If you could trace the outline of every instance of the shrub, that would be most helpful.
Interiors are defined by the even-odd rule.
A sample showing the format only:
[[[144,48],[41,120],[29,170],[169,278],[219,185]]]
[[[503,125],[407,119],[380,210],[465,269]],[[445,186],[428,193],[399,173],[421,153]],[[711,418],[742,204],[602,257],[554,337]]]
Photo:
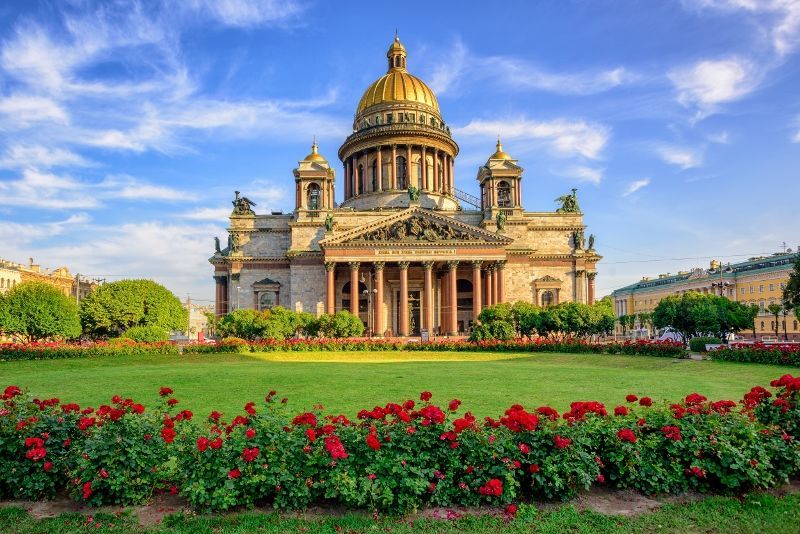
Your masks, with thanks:
[[[163,328],[156,326],[136,326],[128,329],[121,337],[123,338],[132,340],[136,342],[145,342],[150,343],[168,341],[169,339],[169,333]]]
[[[713,359],[718,360],[767,364],[800,366],[800,346],[789,344],[774,344],[766,345],[762,343],[757,343],[753,344],[731,344],[727,346],[723,346],[709,353]]]
[[[0,396],[0,498],[45,498],[67,489],[76,501],[91,504],[144,504],[155,491],[179,492],[198,510],[222,510],[265,503],[286,511],[324,502],[396,513],[412,511],[426,505],[445,506],[505,505],[529,496],[564,500],[594,485],[636,489],[647,493],[728,492],[773,487],[800,473],[800,377],[786,375],[770,383],[773,389],[756,386],[739,402],[723,400],[713,402],[695,392],[670,405],[656,405],[628,394],[627,403],[610,410],[597,401],[574,402],[563,415],[546,406],[529,410],[514,404],[498,418],[479,421],[455,399],[440,408],[426,391],[419,398],[361,410],[355,420],[319,410],[292,415],[271,390],[262,403],[248,402],[240,414],[211,413],[203,422],[186,410],[178,412],[171,388],[160,388],[161,401],[152,410],[117,396],[96,410],[62,403],[57,399],[39,401],[11,385]]]
[[[706,352],[706,344],[720,344],[721,340],[716,337],[695,337],[689,340],[689,347],[692,352],[699,352],[703,353]]]
[[[318,329],[320,335],[324,337],[337,338],[360,336],[364,331],[364,326],[360,318],[345,310],[332,314],[325,314],[320,317]]]
[[[0,295],[0,333],[5,333],[17,339],[29,342],[50,339],[76,339],[81,333],[77,304],[53,286],[40,282],[25,282],[13,288],[4,295]]]

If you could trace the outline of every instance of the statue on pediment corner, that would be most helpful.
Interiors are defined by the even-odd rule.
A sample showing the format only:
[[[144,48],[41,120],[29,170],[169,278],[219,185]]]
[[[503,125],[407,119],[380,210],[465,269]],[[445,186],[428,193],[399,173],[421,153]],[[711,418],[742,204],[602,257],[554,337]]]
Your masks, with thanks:
[[[507,220],[507,216],[502,210],[497,213],[496,220],[496,226],[498,231],[502,231],[504,228]]]
[[[334,225],[334,219],[332,214],[330,213],[329,212],[325,219],[324,224],[324,225],[326,232],[329,232],[333,231]]]
[[[217,253],[217,254],[221,252],[220,240],[219,237],[214,236],[215,246],[215,253]]]
[[[588,250],[594,250],[595,238],[594,234],[590,234],[588,240]]]
[[[418,202],[419,200],[420,194],[420,190],[417,188],[413,186],[409,186],[408,191],[409,198],[411,202]]]
[[[252,206],[255,206],[256,204],[246,197],[240,196],[240,191],[235,191],[235,198],[232,202],[234,208],[232,214],[233,216],[248,215],[255,215],[254,211],[252,210]]]
[[[578,203],[577,198],[577,188],[572,188],[572,193],[570,194],[563,195],[554,200],[556,202],[561,203],[561,207],[556,210],[557,213],[581,213]]]

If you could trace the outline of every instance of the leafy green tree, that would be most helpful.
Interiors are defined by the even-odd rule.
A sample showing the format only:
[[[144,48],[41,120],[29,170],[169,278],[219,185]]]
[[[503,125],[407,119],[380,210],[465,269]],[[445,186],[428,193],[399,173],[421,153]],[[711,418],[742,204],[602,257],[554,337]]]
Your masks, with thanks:
[[[537,306],[529,302],[518,301],[512,305],[511,312],[516,329],[520,336],[524,336],[529,339],[538,333],[540,319],[540,315],[543,311]]]
[[[188,313],[176,296],[163,286],[150,280],[122,280],[100,286],[81,301],[80,315],[85,333],[98,337],[117,336],[133,326],[157,326],[168,331],[185,330],[188,320]]]
[[[249,340],[254,340],[261,336],[263,329],[261,322],[261,312],[250,309],[241,309],[230,312],[218,320],[217,329],[218,334],[223,338],[234,337]]]
[[[616,318],[616,320],[621,327],[622,329],[622,335],[625,336],[627,335],[628,324],[628,320],[629,316],[627,314],[623,314]]]
[[[364,329],[364,325],[360,318],[352,314],[348,311],[343,310],[334,314],[323,314],[319,319],[319,335],[324,337],[337,338],[362,336]]]
[[[638,315],[638,319],[641,326],[648,329],[652,334],[653,328],[653,312],[640,312]]]
[[[794,310],[796,316],[800,319],[800,253],[799,253],[796,260],[788,281],[783,291],[783,302],[790,307],[788,308]]]
[[[653,312],[653,323],[656,328],[662,328],[669,327],[679,333],[685,341],[697,336],[712,335],[726,340],[728,333],[740,331],[749,327],[752,323],[751,310],[746,306],[721,296],[707,295],[692,291],[681,295],[668,296],[661,300]]]
[[[766,309],[774,318],[774,330],[776,337],[779,335],[779,317],[783,310],[782,304],[775,303],[767,305]]]
[[[76,339],[81,333],[80,320],[76,303],[53,286],[39,282],[25,282],[13,288],[0,298],[0,331],[20,341],[29,342],[47,339]]]
[[[121,337],[124,338],[139,342],[145,342],[149,343],[160,342],[169,340],[169,332],[161,327],[155,326],[135,326],[126,330]]]
[[[756,325],[756,321],[761,308],[756,304],[747,304],[749,305],[744,305],[746,309],[745,313],[748,320],[748,327],[752,328],[753,336],[753,340],[756,340],[757,332]]]
[[[610,335],[613,331],[616,320],[613,306],[613,302],[609,299],[602,299],[589,307],[590,327],[590,335]]]

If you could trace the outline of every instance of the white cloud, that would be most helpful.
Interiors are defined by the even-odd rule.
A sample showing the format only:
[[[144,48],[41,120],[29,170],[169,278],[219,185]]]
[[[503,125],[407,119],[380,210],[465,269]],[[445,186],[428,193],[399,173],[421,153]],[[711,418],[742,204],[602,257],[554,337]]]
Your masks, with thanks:
[[[570,73],[551,72],[526,60],[504,56],[480,56],[470,51],[461,39],[456,39],[441,63],[435,65],[429,79],[431,88],[438,94],[444,94],[458,87],[462,80],[468,80],[470,84],[477,82],[497,84],[506,89],[519,90],[535,90],[551,92],[559,94],[586,95],[602,92],[636,80],[637,76],[621,67],[603,70],[594,70]]]
[[[221,222],[227,220],[232,212],[231,208],[218,208],[203,207],[179,214],[180,218],[189,220],[208,221],[214,221]]]
[[[729,132],[725,130],[723,131],[708,135],[708,140],[713,143],[722,144],[728,144],[730,140]]]
[[[40,168],[63,167],[84,167],[91,166],[94,164],[72,151],[61,148],[51,148],[39,145],[24,145],[16,144],[11,146],[7,149],[5,154],[0,160],[0,168]]]
[[[69,177],[63,177],[33,169],[25,169],[20,179],[0,182],[0,205],[16,206],[30,208],[57,209],[83,209],[94,208],[99,205],[97,199],[86,190],[81,183]]]
[[[462,127],[454,129],[454,133],[464,136],[478,136],[493,137],[499,134],[505,139],[545,140],[557,155],[566,156],[580,156],[591,159],[599,159],[610,137],[610,130],[605,126],[580,120],[557,119],[550,121],[538,121],[521,118],[519,119],[489,121],[477,119]]]
[[[800,42],[800,3],[796,0],[682,0],[685,6],[698,9],[712,9],[727,12],[745,12],[754,17],[761,30],[761,34],[766,37],[772,47],[779,57],[785,56],[794,50]]]
[[[569,168],[566,173],[567,176],[573,177],[582,182],[588,182],[598,184],[603,180],[603,169],[598,169],[576,165]]]
[[[678,100],[683,106],[697,110],[696,119],[700,120],[717,111],[720,105],[740,99],[756,89],[761,80],[762,75],[752,63],[742,58],[732,57],[726,59],[714,60],[702,60],[690,66],[674,70],[668,74],[677,92]]]
[[[225,25],[236,27],[250,27],[281,23],[293,18],[303,12],[304,8],[300,3],[290,0],[190,0],[185,2],[181,0],[181,4]]]
[[[800,130],[798,130],[792,138],[792,142],[796,143],[800,143]]]
[[[0,99],[0,113],[4,114],[5,129],[13,125],[23,128],[27,127],[34,123],[51,121],[61,123],[68,123],[68,113],[56,102],[52,99],[38,96],[17,94]]]
[[[621,196],[626,197],[632,194],[649,185],[651,182],[650,178],[643,178],[645,179],[636,180],[629,183],[625,191]]]
[[[0,241],[7,243],[27,244],[36,240],[63,234],[71,226],[81,225],[89,222],[89,216],[84,213],[78,213],[70,216],[66,219],[62,221],[31,224],[24,224],[11,221],[0,221]]]
[[[661,146],[657,151],[662,160],[670,164],[678,166],[685,170],[686,169],[702,166],[703,161],[703,157],[702,153],[692,149],[682,147],[670,146]]]

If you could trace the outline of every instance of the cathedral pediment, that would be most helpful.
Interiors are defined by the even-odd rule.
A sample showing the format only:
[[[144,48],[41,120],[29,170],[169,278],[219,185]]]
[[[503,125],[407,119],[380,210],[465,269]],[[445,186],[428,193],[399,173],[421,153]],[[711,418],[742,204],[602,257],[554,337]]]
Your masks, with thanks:
[[[364,226],[353,229],[340,235],[326,239],[320,243],[321,247],[343,245],[380,246],[399,244],[442,245],[465,244],[490,244],[494,246],[504,246],[511,243],[512,239],[456,220],[419,207],[413,207]]]

